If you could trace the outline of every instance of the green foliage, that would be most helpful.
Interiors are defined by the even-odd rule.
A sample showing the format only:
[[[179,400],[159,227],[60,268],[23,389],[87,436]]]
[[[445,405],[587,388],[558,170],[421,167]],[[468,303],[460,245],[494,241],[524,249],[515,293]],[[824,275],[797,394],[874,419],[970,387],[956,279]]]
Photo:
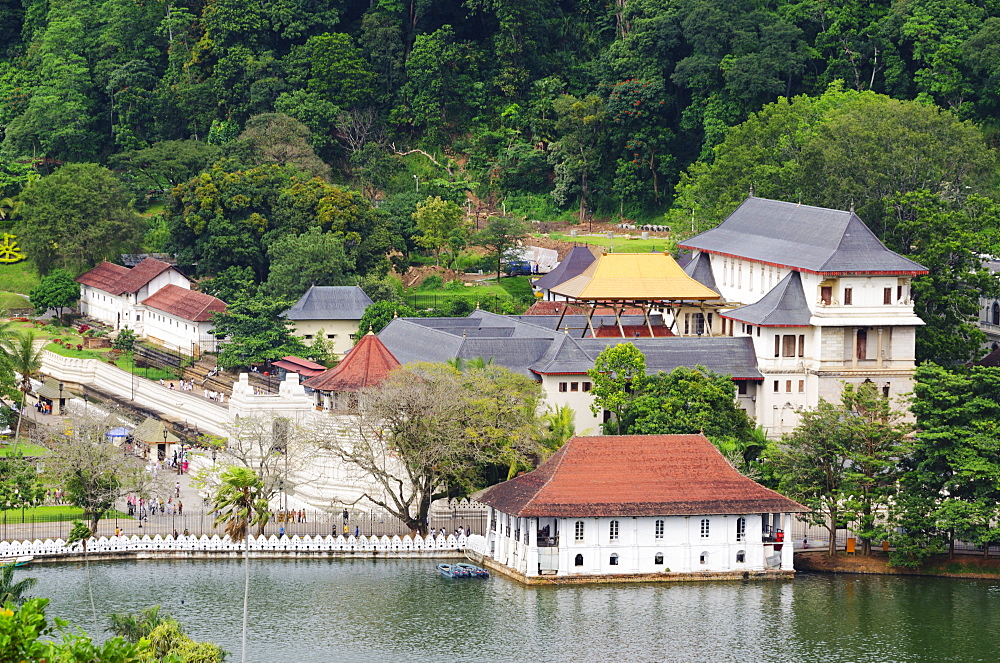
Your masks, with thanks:
[[[503,263],[512,259],[515,255],[520,244],[527,236],[527,225],[523,219],[512,217],[491,217],[487,222],[485,229],[474,236],[473,240],[475,244],[486,248],[495,260],[498,277],[502,272]]]
[[[812,510],[807,516],[810,522],[827,527],[830,533],[829,554],[835,553],[835,531],[838,523],[856,519],[856,530],[862,540],[864,554],[870,553],[872,540],[884,537],[888,534],[883,524],[877,521],[877,513],[891,504],[898,493],[899,460],[908,450],[904,439],[909,427],[902,423],[904,414],[893,409],[888,398],[879,394],[874,383],[867,381],[858,386],[845,385],[839,404],[821,400],[817,407],[803,412],[800,425],[778,445],[768,449],[767,458],[783,492],[800,501]]]
[[[71,274],[59,268],[53,270],[41,279],[38,285],[29,294],[30,299],[38,314],[43,314],[50,309],[55,309],[57,317],[61,319],[63,309],[73,307],[80,298],[80,287]]]
[[[433,251],[436,259],[436,263],[440,265],[440,255],[443,249],[451,245],[453,235],[463,236],[468,230],[464,222],[464,214],[462,208],[452,202],[444,200],[440,196],[427,197],[424,202],[417,205],[413,217],[415,223],[421,234],[416,240],[417,244]],[[465,247],[463,243],[459,248]]]
[[[631,343],[624,343],[608,347],[599,354],[588,374],[593,381],[592,393],[593,397],[592,412],[597,416],[605,409],[615,416],[605,423],[605,434],[623,434],[625,427],[625,413],[646,377],[645,355]]]
[[[890,522],[902,529],[890,533],[890,541],[897,546],[892,562],[904,565],[917,565],[958,538],[983,545],[1000,540],[1000,530],[997,526],[997,505],[1000,501],[1000,439],[996,433],[1000,424],[1000,370],[990,367],[978,367],[947,369],[928,362],[921,365],[916,372],[912,410],[917,420],[918,431],[900,479],[902,499],[890,509]]]
[[[110,170],[95,164],[70,163],[27,188],[20,195],[21,207],[17,229],[21,247],[43,276],[55,268],[62,268],[72,273],[83,271],[103,259],[113,259],[124,253],[134,252],[140,243],[142,220],[131,207],[131,201]]]
[[[17,453],[0,457],[0,510],[5,511],[32,507],[41,503],[44,498],[44,489],[41,484],[34,464],[25,459],[22,454]],[[0,605],[4,601],[0,596]]]
[[[345,253],[343,238],[331,233],[322,233],[319,228],[314,227],[301,235],[286,235],[276,240],[268,250],[270,265],[268,280],[262,287],[264,292],[277,299],[296,300],[303,295],[310,286],[346,285],[353,266]]]
[[[753,425],[745,411],[736,405],[736,387],[730,376],[716,374],[700,366],[695,368],[679,367],[668,374],[662,373],[647,377],[635,389],[635,395],[624,414],[623,434],[703,434],[720,446],[731,446],[739,464],[745,466],[754,461],[762,449],[753,439]]]
[[[226,339],[219,352],[218,363],[223,368],[228,368],[262,363],[289,355],[300,356],[306,351],[302,341],[292,334],[292,323],[282,315],[294,304],[294,300],[278,300],[259,294],[254,296],[236,298],[228,304],[226,312],[214,314],[213,323],[213,335]]]
[[[358,331],[358,340],[363,334],[367,334],[369,330],[377,334],[389,324],[394,317],[415,317],[415,313],[409,306],[393,301],[377,301],[368,306],[359,322]]]
[[[369,275],[359,279],[358,284],[369,298],[374,302],[380,302],[384,301],[393,302],[402,302],[402,295],[403,285],[400,279],[392,275],[381,276]]]
[[[127,327],[118,330],[118,334],[112,342],[112,347],[125,352],[131,352],[134,348],[137,337],[135,331]]]

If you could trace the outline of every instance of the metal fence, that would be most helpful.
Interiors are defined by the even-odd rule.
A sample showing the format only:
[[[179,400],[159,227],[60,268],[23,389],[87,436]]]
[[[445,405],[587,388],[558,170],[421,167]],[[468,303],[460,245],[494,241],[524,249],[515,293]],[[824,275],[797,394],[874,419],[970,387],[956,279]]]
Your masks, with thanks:
[[[349,510],[347,519],[343,518],[343,511],[332,512],[315,510],[303,510],[300,512],[274,513],[264,529],[266,535],[277,535],[284,529],[285,535],[316,536],[347,534],[389,536],[410,534],[411,530],[404,522],[388,514],[366,511]],[[190,511],[186,508],[182,514],[155,513],[140,519],[115,513],[100,521],[95,536],[111,536],[119,532],[128,535],[170,536],[174,534],[207,535],[224,535],[223,525],[214,526],[214,516],[203,509]],[[67,538],[73,519],[83,520],[81,516],[74,514],[46,514],[44,519],[21,518],[19,513],[11,511],[0,525],[0,541]],[[442,529],[450,535],[460,528],[475,533],[484,533],[486,525],[486,513],[480,510],[455,510],[447,514],[433,515],[429,519],[429,527],[436,532]]]

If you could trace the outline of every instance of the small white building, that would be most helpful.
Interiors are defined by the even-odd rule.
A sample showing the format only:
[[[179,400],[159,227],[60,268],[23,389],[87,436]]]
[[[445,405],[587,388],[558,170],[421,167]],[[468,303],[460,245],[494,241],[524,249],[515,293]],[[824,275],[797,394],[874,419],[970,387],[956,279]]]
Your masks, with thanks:
[[[75,279],[81,285],[80,313],[118,329],[128,327],[141,335],[144,322],[141,302],[167,285],[190,290],[190,280],[170,264],[151,258],[147,258],[131,268],[104,261]]]
[[[200,355],[202,342],[209,339],[213,326],[212,320],[213,314],[226,311],[226,304],[214,296],[184,288],[171,284],[162,288],[141,302],[145,310],[145,322],[142,330],[145,337],[167,348],[195,356]]]
[[[574,437],[536,470],[484,490],[477,499],[491,508],[484,564],[523,581],[596,579],[601,577],[640,581],[676,578],[678,573],[713,578],[788,576],[794,571],[791,540],[782,544],[784,532],[791,532],[792,515],[808,509],[738,473],[703,435]]]
[[[373,303],[359,286],[313,286],[283,315],[295,323],[294,334],[309,344],[321,333],[325,336],[325,340],[333,345],[333,350],[341,357],[350,350],[359,334],[358,324],[366,308]],[[361,335],[369,330],[362,330]]]

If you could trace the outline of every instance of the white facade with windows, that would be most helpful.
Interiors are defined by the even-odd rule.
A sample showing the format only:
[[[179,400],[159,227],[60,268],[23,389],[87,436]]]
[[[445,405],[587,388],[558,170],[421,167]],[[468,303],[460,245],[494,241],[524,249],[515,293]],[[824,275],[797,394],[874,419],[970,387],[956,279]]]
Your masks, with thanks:
[[[744,477],[729,464],[707,438],[701,435],[576,436],[535,470],[484,490],[476,499],[490,507],[482,561],[519,579],[624,576],[652,579],[661,574],[712,574],[729,576],[750,571],[756,576],[793,571],[792,544],[783,541],[783,533],[791,530],[792,514],[804,511],[805,507]]]
[[[793,546],[775,542],[771,533],[791,530],[791,514],[755,514],[733,515],[551,518],[519,518],[491,509],[487,536],[493,560],[526,576],[557,575],[595,575],[761,571],[772,569],[793,570]]]

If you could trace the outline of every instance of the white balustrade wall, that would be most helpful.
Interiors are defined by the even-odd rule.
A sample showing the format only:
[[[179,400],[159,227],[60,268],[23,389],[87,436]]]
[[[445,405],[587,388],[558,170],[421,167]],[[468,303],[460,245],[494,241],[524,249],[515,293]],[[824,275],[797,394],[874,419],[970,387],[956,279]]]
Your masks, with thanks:
[[[383,553],[389,555],[396,553],[423,553],[429,557],[446,552],[459,552],[465,549],[470,541],[464,536],[393,536],[350,536],[282,537],[261,535],[249,537],[249,551],[257,553]],[[232,541],[229,536],[207,535],[170,537],[133,535],[90,538],[87,544],[87,554],[200,552],[205,553],[234,553],[244,551],[245,543]],[[36,556],[41,557],[78,556],[83,552],[78,544],[69,545],[61,538],[54,539],[0,542],[0,557]],[[478,535],[472,535],[470,539],[486,539]]]
[[[147,407],[168,413],[179,421],[187,421],[204,432],[216,435],[225,435],[227,425],[231,422],[228,407],[206,399],[200,391],[187,392],[176,389],[172,390],[155,382],[143,379],[115,366],[99,360],[67,357],[45,350],[43,354],[41,371],[61,382],[74,383],[90,386],[109,393],[124,401],[133,400]]]

